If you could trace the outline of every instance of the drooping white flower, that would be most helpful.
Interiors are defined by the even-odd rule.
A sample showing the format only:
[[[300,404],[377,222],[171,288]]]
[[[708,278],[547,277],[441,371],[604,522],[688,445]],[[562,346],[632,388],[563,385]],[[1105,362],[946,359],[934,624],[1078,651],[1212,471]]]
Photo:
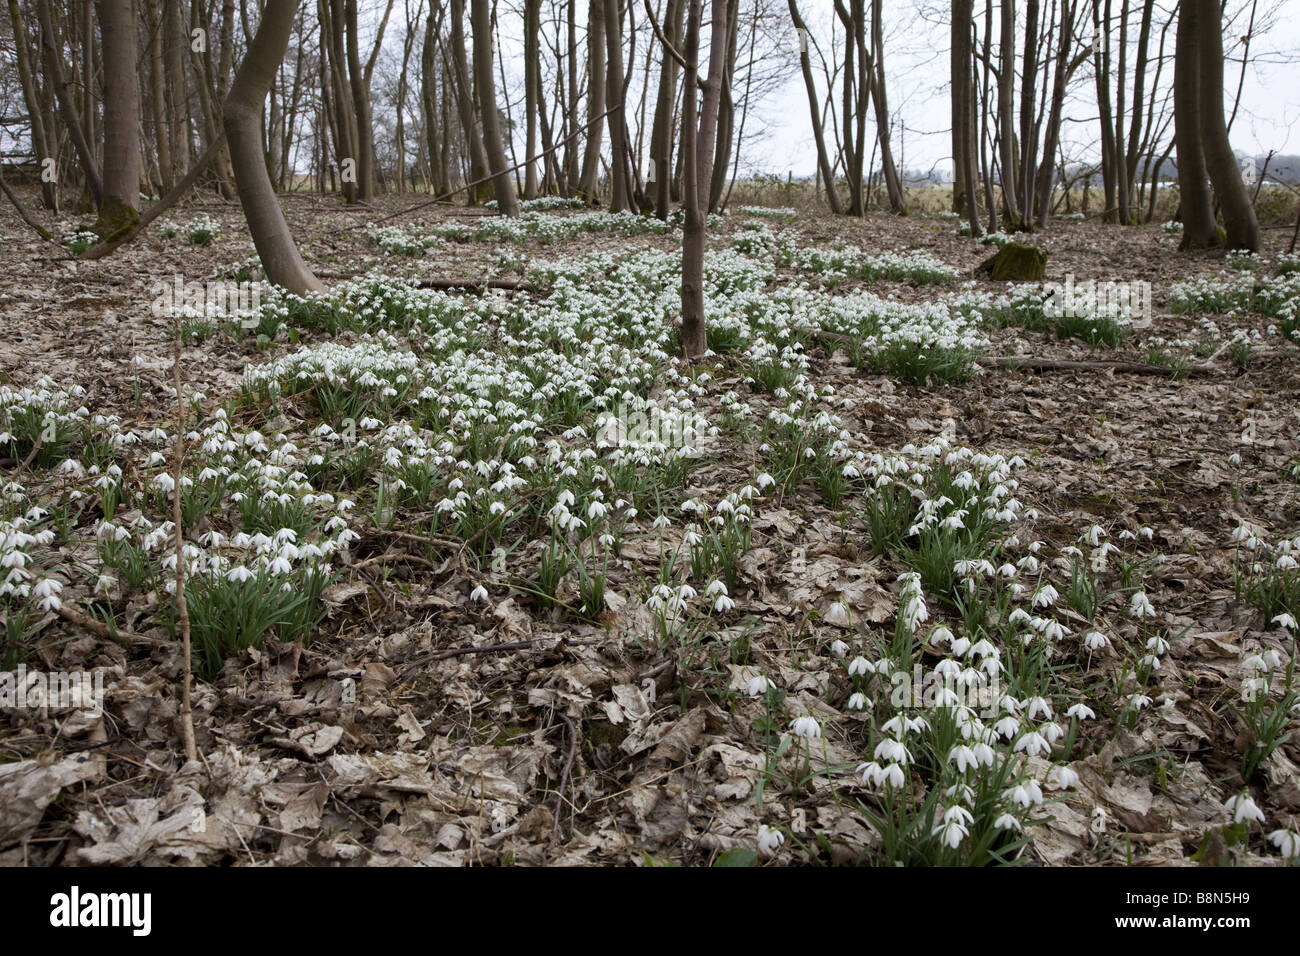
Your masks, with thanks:
[[[778,829],[769,827],[765,825],[760,825],[757,832],[757,845],[760,852],[766,856],[772,856],[778,851],[785,841],[785,835]]]
[[[1255,821],[1261,824],[1265,823],[1265,816],[1260,808],[1255,803],[1249,791],[1244,790],[1225,801],[1224,806],[1232,816],[1235,824],[1247,821]]]

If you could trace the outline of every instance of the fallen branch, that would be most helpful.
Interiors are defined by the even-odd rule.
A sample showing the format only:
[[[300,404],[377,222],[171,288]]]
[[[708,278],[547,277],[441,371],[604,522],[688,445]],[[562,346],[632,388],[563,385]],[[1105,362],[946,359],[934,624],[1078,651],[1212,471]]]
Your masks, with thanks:
[[[576,759],[578,738],[577,731],[573,723],[567,715],[560,713],[558,715],[564,723],[570,737],[570,746],[557,789],[557,799],[554,813],[552,834],[550,844],[550,849],[554,850],[559,838],[560,826],[564,797],[572,767]]]
[[[105,624],[67,605],[60,605],[55,612],[65,620],[103,638],[111,640],[126,648],[141,644],[156,647],[170,646],[170,642],[164,639],[145,636],[129,630],[120,628],[110,628]]]
[[[56,241],[50,232],[33,219],[4,179],[2,172],[0,170],[0,188],[13,205],[24,222],[37,232],[40,238],[62,248],[61,244]]]
[[[511,291],[532,292],[538,291],[533,284],[525,280],[492,279],[484,280],[439,278],[413,280],[418,288],[450,290],[464,290],[474,292],[481,292],[487,289],[498,289]],[[333,280],[348,280],[362,277],[364,274],[350,273],[345,274],[317,273],[318,278]]]
[[[85,260],[96,260],[104,257],[131,241],[147,228],[151,222],[178,202],[189,190],[225,141],[224,131],[217,135],[204,152],[199,156],[186,175],[172,190],[157,203],[141,214],[137,222],[121,235],[109,241],[98,243],[84,251],[79,258]]]

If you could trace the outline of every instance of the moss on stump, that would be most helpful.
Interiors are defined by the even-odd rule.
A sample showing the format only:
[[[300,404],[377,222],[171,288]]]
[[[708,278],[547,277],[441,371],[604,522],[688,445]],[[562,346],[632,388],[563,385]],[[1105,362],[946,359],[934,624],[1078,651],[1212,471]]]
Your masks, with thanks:
[[[978,269],[998,281],[1041,281],[1045,274],[1047,255],[1042,251],[1034,247],[1010,241],[1004,245],[993,255],[980,264]]]

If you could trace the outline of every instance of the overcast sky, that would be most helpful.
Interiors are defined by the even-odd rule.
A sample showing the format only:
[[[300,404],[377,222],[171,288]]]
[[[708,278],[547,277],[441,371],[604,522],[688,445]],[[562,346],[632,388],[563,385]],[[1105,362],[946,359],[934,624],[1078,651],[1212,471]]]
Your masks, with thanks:
[[[891,114],[904,126],[892,134],[896,160],[911,169],[950,168],[949,31],[946,0],[885,0],[885,50]],[[1300,153],[1300,64],[1300,0],[1258,0],[1257,19],[1270,12],[1266,31],[1252,40],[1240,112],[1230,133],[1235,150],[1254,153]],[[758,106],[749,121],[742,158],[752,171],[810,177],[815,172],[816,156],[805,90],[798,66],[796,34],[787,17],[783,22],[791,75],[780,91]],[[1071,159],[1094,159],[1098,134],[1092,70],[1080,69],[1067,108],[1062,141]],[[1228,0],[1229,24],[1223,39],[1230,61],[1225,68],[1226,101],[1229,112],[1240,73],[1240,42],[1245,33],[1252,0]],[[833,10],[830,0],[800,0],[800,10],[829,57],[828,41]],[[521,24],[507,15],[501,20],[502,43],[513,88],[522,51],[518,41]],[[1172,80],[1172,59],[1161,76],[1161,90],[1167,92]],[[1166,53],[1173,55],[1174,31],[1171,27],[1166,40]],[[1172,9],[1174,0],[1158,0],[1157,9]],[[785,0],[772,0],[771,9],[785,11]],[[819,95],[825,96],[824,80],[819,74]],[[1153,58],[1159,41],[1158,32],[1152,39]],[[1141,4],[1135,4],[1133,34]],[[1157,12],[1157,25],[1166,17]]]

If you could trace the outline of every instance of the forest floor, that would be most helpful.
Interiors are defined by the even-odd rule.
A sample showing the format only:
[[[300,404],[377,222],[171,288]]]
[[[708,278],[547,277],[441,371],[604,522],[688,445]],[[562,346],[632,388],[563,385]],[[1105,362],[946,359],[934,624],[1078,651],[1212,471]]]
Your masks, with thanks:
[[[951,217],[841,219],[736,210],[710,228],[710,356],[690,367],[676,358],[678,232],[636,219],[549,210],[508,226],[448,205],[364,228],[404,202],[353,211],[330,199],[291,195],[282,201],[306,261],[332,290],[308,303],[266,293],[254,329],[222,317],[185,319],[185,529],[198,763],[183,758],[170,489],[175,460],[174,327],[155,285],[258,278],[238,204],[192,203],[110,258],[88,263],[34,237],[10,210],[0,214],[0,566],[5,670],[99,675],[103,708],[12,703],[0,710],[0,864],[63,865],[106,863],[414,865],[807,863],[1281,864],[1300,847],[1300,749],[1291,616],[1299,616],[1300,432],[1297,260],[1281,255],[1282,230],[1259,257],[1179,254],[1176,233],[1059,220],[1030,240],[1048,253],[1046,281],[1150,283],[1150,322],[1086,312],[1075,324],[1043,313],[1041,293],[988,280],[974,270],[995,248],[962,236]],[[418,289],[407,278],[522,283],[489,291]],[[938,674],[948,696],[899,699]],[[1102,363],[1033,369],[988,358]]]

